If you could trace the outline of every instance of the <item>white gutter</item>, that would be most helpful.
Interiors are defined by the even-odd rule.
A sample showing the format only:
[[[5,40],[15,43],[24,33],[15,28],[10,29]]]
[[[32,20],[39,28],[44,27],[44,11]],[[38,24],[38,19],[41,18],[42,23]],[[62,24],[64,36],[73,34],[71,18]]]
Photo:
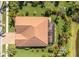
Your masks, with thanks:
[[[9,10],[8,5],[8,1],[6,1],[6,33],[8,33],[8,12]],[[8,57],[8,51],[7,53],[8,49],[8,43],[6,43],[6,57]],[[7,41],[9,38],[6,38]]]

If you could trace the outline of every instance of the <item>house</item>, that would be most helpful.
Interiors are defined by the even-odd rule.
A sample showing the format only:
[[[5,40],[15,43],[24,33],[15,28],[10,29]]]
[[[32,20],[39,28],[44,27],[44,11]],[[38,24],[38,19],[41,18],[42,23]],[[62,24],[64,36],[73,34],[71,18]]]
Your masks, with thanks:
[[[15,32],[4,33],[3,37],[4,35],[3,40],[3,44],[15,44],[17,48],[18,47],[44,47],[48,45],[49,44],[53,44],[54,36],[54,26],[51,22],[51,21],[48,20],[52,20],[48,17],[41,17],[27,16],[16,16],[15,21],[15,30],[16,28]]]
[[[50,18],[46,17],[36,17],[22,16],[17,16],[15,19],[15,26],[16,30],[15,37],[15,42],[16,46],[19,46],[17,47],[22,46],[22,47],[25,46],[30,47],[28,46],[33,47],[47,46],[48,44],[48,19]]]

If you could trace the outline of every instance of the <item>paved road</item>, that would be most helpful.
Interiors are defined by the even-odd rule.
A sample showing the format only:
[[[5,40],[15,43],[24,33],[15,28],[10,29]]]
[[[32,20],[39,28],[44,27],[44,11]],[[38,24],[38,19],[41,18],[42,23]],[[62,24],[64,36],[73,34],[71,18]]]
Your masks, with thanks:
[[[0,32],[1,35],[2,28],[2,19],[1,8],[2,2],[0,0]],[[2,36],[0,35],[0,55],[1,57],[2,45],[2,41],[1,43],[2,39]]]

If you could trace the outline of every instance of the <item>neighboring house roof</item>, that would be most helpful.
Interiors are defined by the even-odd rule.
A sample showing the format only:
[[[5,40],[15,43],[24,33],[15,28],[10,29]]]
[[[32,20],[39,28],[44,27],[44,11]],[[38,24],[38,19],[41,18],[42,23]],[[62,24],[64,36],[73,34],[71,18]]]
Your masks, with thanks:
[[[47,46],[48,44],[48,17],[36,17],[22,16],[17,16],[15,22],[16,20],[15,24],[16,30],[15,40],[16,38],[15,42],[16,46]]]

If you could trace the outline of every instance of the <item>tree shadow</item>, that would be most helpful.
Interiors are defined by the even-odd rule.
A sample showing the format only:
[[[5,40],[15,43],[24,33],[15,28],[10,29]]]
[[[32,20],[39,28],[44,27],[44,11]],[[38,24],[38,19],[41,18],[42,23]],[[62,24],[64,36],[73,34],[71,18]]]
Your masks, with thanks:
[[[76,43],[76,56],[79,57],[79,29],[77,32]]]

